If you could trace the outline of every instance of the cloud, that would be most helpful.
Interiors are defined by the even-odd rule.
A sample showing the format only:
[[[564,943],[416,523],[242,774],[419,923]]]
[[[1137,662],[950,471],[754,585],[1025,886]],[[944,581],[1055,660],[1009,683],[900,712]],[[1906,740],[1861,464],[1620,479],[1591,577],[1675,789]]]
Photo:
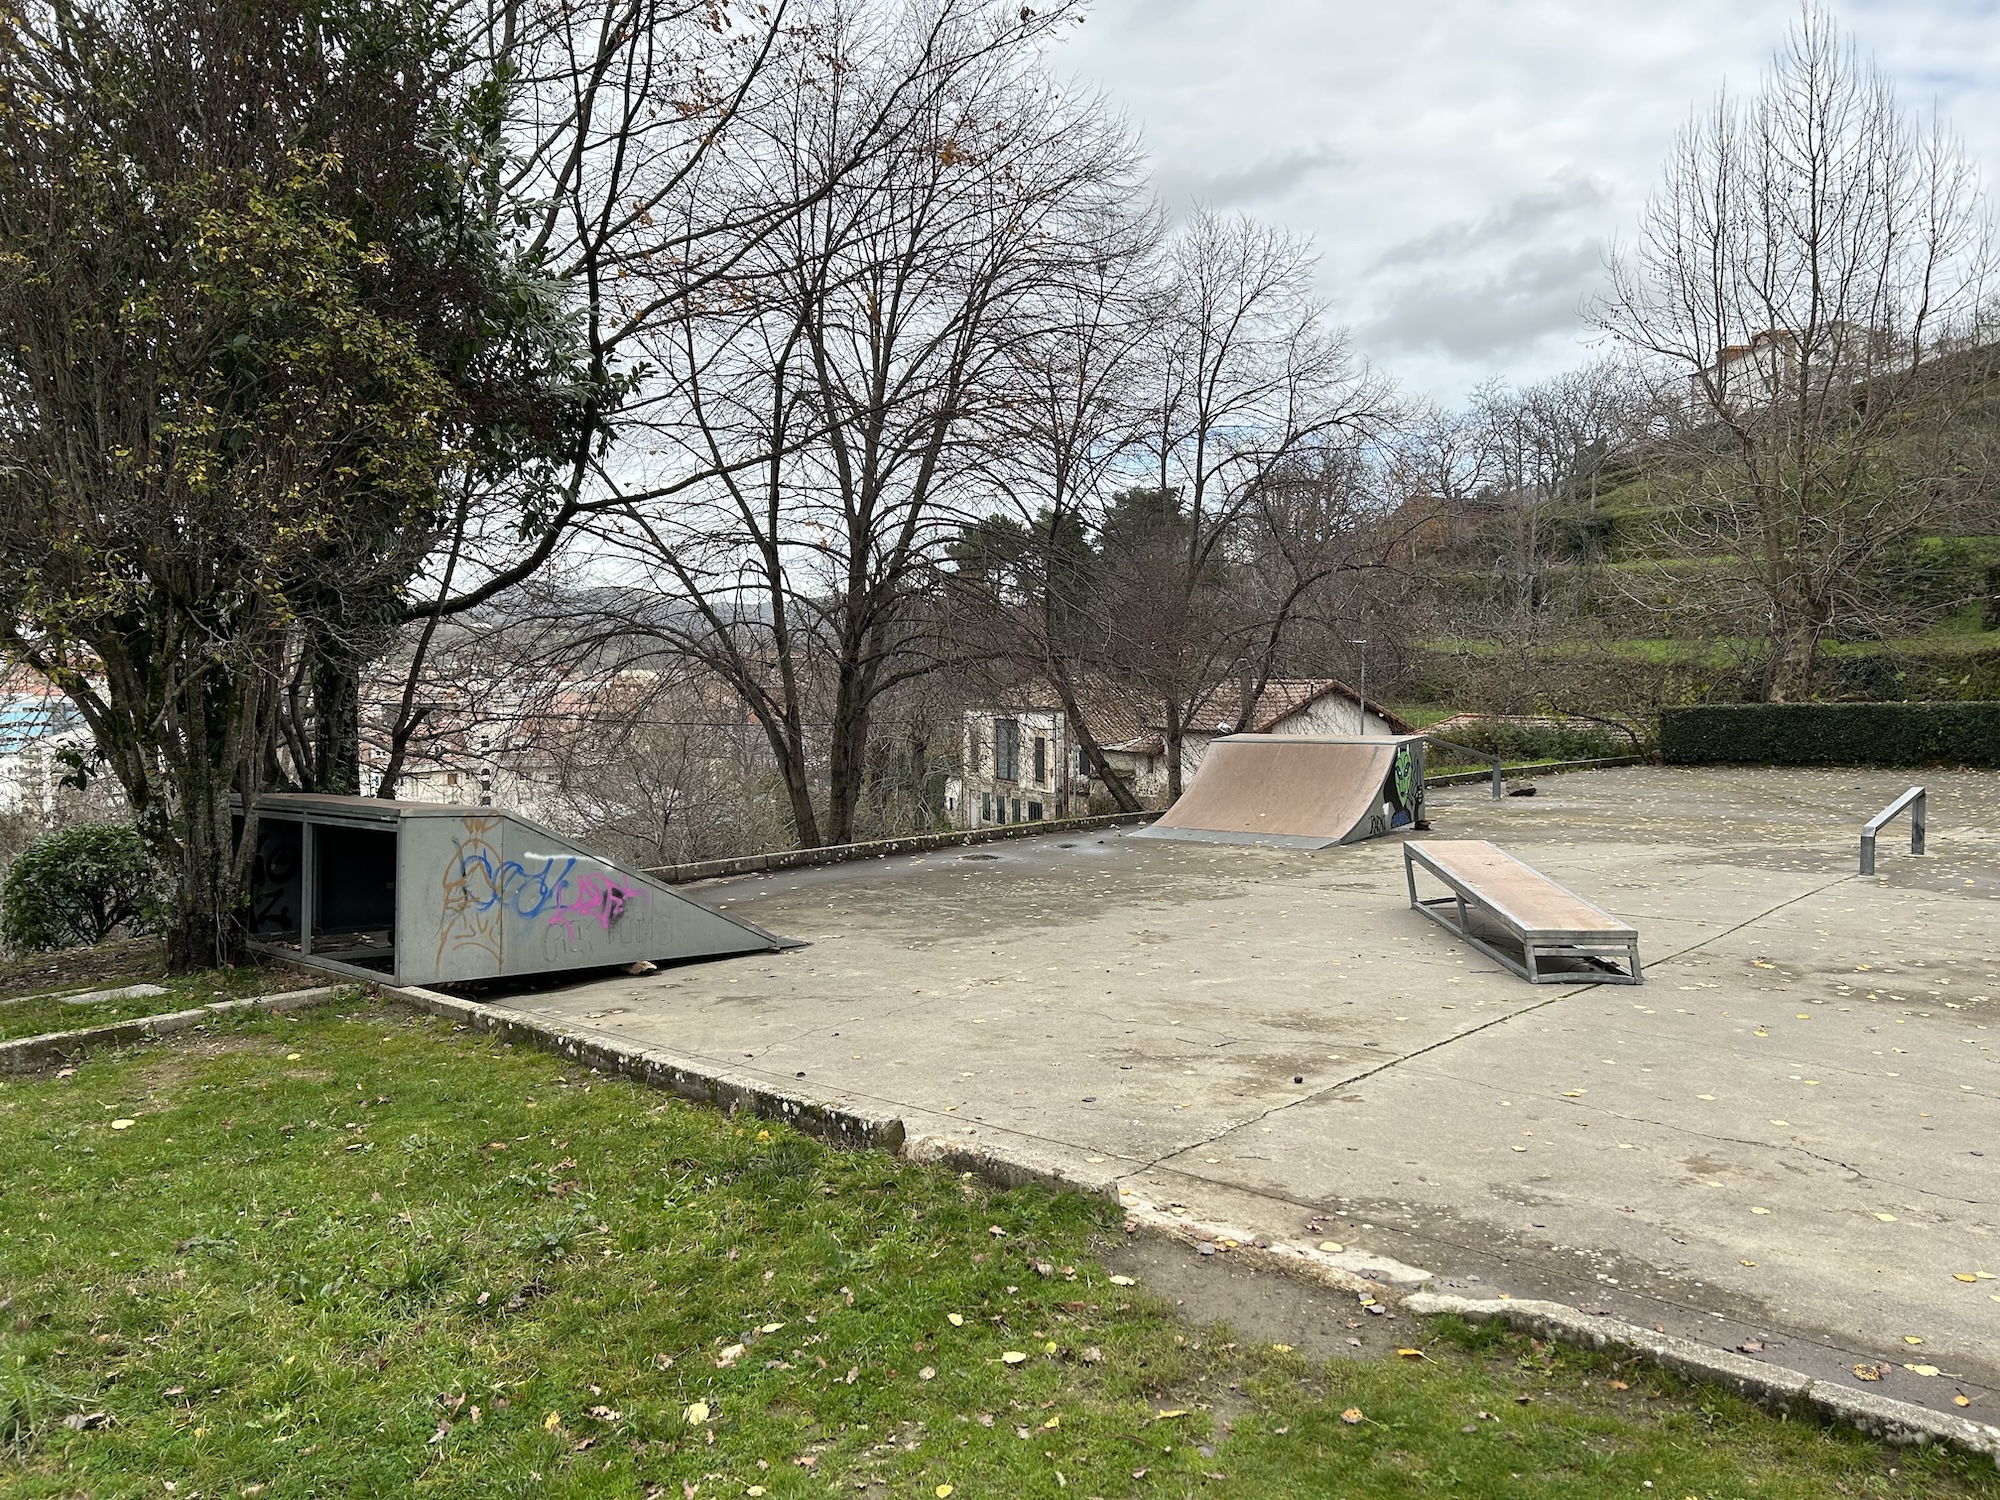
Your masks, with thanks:
[[[1162,201],[1175,211],[1198,205],[1216,210],[1236,208],[1281,198],[1320,171],[1343,160],[1340,154],[1323,145],[1281,153],[1247,167],[1206,174],[1176,167],[1165,167],[1155,173],[1155,187]]]
[[[1481,216],[1444,224],[1390,248],[1376,263],[1378,269],[1492,253],[1498,247],[1530,241],[1550,231],[1559,220],[1576,213],[1593,214],[1613,199],[1610,187],[1602,179],[1565,170],[1558,173],[1546,187],[1517,196]]]
[[[1491,365],[1510,363],[1550,336],[1577,332],[1581,306],[1602,275],[1602,242],[1588,241],[1533,249],[1508,257],[1497,269],[1483,276],[1472,270],[1441,270],[1421,276],[1390,293],[1378,314],[1357,330],[1357,339],[1366,348],[1440,354],[1462,361]]]

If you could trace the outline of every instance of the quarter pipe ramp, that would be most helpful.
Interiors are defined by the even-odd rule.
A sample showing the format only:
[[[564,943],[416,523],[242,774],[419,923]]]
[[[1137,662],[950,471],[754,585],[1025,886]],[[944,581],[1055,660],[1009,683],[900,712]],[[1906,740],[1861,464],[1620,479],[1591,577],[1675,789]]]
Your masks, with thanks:
[[[1137,837],[1206,842],[1321,848],[1379,836],[1423,821],[1423,739],[1419,736],[1304,736],[1243,734],[1220,737],[1210,745],[1196,774],[1178,801]]]

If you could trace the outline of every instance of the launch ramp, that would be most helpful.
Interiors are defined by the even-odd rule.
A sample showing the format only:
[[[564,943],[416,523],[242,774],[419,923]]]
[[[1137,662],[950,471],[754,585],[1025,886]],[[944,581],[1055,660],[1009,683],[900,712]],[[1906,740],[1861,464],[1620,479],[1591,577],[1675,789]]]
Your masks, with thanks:
[[[1419,736],[1306,736],[1239,733],[1212,741],[1194,778],[1178,801],[1137,837],[1320,849],[1373,837],[1423,821],[1423,739]]]
[[[273,794],[260,798],[250,920],[252,945],[265,952],[394,983],[423,984],[517,977],[646,961],[663,962],[774,950],[794,944],[678,894],[519,816],[497,809],[314,794]]]

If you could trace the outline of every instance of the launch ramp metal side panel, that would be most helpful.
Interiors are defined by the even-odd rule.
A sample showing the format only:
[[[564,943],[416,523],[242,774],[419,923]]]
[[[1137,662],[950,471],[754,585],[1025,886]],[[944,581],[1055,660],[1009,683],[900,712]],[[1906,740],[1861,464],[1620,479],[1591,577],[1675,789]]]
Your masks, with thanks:
[[[1210,745],[1195,776],[1179,800],[1149,827],[1133,837],[1320,848],[1379,836],[1423,821],[1423,739],[1419,736],[1307,736],[1244,734],[1220,737]]]
[[[500,809],[303,794],[274,794],[259,800],[259,857],[253,883],[252,940],[266,951],[357,967],[400,983],[419,984],[524,976],[650,960],[662,962],[776,950],[786,942],[597,855],[526,819]]]

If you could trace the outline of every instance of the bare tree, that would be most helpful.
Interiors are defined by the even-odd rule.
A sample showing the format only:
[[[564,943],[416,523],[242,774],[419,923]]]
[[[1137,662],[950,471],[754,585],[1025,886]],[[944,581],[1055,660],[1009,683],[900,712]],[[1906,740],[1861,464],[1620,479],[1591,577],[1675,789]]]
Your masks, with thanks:
[[[1141,352],[1157,331],[1157,217],[1136,210],[1101,243],[1101,258],[1073,281],[1051,288],[1027,311],[1027,331],[1010,350],[1009,399],[994,413],[984,446],[989,475],[1008,509],[969,531],[954,598],[965,614],[952,624],[979,656],[992,657],[997,646],[1053,689],[1090,769],[1121,811],[1138,811],[1139,800],[1104,755],[1095,730],[1097,701],[1088,688],[1102,677],[1108,632],[1099,606],[1099,560],[1089,539],[1101,520],[1109,486],[1132,441],[1135,386]]]
[[[1170,796],[1180,793],[1183,729],[1222,682],[1265,673],[1309,581],[1303,574],[1278,593],[1276,614],[1245,613],[1228,580],[1235,550],[1268,506],[1333,447],[1337,436],[1362,434],[1387,420],[1387,389],[1358,365],[1310,292],[1311,254],[1306,244],[1270,227],[1203,213],[1190,220],[1169,247],[1162,301],[1137,393],[1134,477],[1145,476],[1122,524],[1106,519],[1106,570],[1117,581],[1105,607],[1115,633],[1115,666],[1163,708]],[[1242,720],[1254,713],[1254,697],[1239,706]]]
[[[620,625],[694,657],[739,693],[767,736],[801,845],[848,842],[869,765],[872,714],[879,699],[934,666],[927,644],[939,550],[983,486],[974,438],[1007,391],[1008,355],[1038,294],[1099,260],[1102,220],[1131,190],[1127,137],[1092,101],[1053,87],[1040,68],[1034,30],[988,18],[936,29],[904,21],[885,35],[857,21],[825,38],[839,62],[828,77],[801,76],[787,112],[773,118],[767,142],[744,160],[746,198],[810,202],[742,262],[710,299],[719,315],[681,322],[658,346],[656,363],[677,381],[672,400],[648,415],[649,451],[681,473],[696,468],[714,477],[666,506],[638,473],[623,487],[631,502],[596,533],[602,545],[630,559],[657,591],[653,609]],[[856,169],[851,131],[893,118],[895,144]],[[940,59],[937,89],[908,90],[911,51]]]
[[[748,8],[694,0],[585,0],[557,7],[498,0],[483,14],[477,56],[509,93],[510,111],[492,146],[510,165],[495,189],[520,208],[524,252],[541,264],[573,316],[583,353],[574,380],[578,407],[555,449],[536,461],[474,476],[401,612],[422,644],[438,619],[476,608],[537,574],[593,520],[639,505],[669,506],[696,490],[761,465],[768,455],[739,445],[724,456],[696,445],[663,445],[644,434],[678,421],[686,374],[675,365],[676,345],[713,346],[706,319],[734,320],[781,282],[786,266],[778,235],[843,189],[861,193],[874,161],[908,149],[900,134],[912,117],[938,105],[973,56],[1027,49],[1075,16],[1072,0],[1034,10],[996,6],[992,0],[923,0],[872,15],[841,0],[783,0]],[[806,143],[787,138],[809,98],[838,111],[838,130],[822,133],[808,171],[772,171],[774,151],[803,166]],[[410,655],[406,712],[417,714],[423,649]],[[670,452],[680,465],[647,463]]]
[[[1819,9],[1805,9],[1754,98],[1722,95],[1681,132],[1635,245],[1615,259],[1613,289],[1598,311],[1604,327],[1652,363],[1663,385],[1679,384],[1689,415],[1683,448],[1687,478],[1676,526],[1681,543],[1721,559],[1756,597],[1768,646],[1762,691],[1774,702],[1810,696],[1821,642],[1865,613],[1870,575],[1884,557],[1948,513],[1966,494],[1951,472],[1948,432],[1970,384],[1978,307],[1991,281],[1990,229],[1971,163],[1942,123],[1919,123],[1900,107],[1889,83]]]

